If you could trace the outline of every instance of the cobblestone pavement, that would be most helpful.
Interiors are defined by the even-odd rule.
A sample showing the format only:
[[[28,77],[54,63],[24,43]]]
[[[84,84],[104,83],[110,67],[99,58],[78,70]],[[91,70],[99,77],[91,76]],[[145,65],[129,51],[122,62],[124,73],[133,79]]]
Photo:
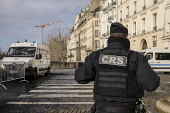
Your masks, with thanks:
[[[93,96],[92,91],[93,87],[93,83],[83,85],[81,84],[77,84],[77,83],[74,79],[74,70],[72,69],[68,70],[64,69],[66,70],[52,70],[53,75],[52,73],[51,77],[38,86],[32,90],[23,94],[18,96],[16,99],[11,101],[6,104],[8,108],[14,108],[7,111],[9,112],[6,113],[90,113],[90,109],[92,106],[94,101],[92,97]],[[145,92],[145,97],[141,100],[145,103],[148,113],[157,113],[154,107],[155,107],[155,102],[161,99],[162,98],[169,97],[170,95],[170,75],[164,74],[159,74],[159,75],[161,79],[160,87],[154,92],[149,92],[151,93]]]
[[[148,113],[157,113],[155,109],[155,105],[157,101],[163,98],[170,97],[170,74],[164,74],[158,73],[158,76],[159,74],[161,80],[160,81],[160,85],[156,91],[152,92],[145,92],[145,95],[143,99],[142,100],[145,104],[147,108]]]

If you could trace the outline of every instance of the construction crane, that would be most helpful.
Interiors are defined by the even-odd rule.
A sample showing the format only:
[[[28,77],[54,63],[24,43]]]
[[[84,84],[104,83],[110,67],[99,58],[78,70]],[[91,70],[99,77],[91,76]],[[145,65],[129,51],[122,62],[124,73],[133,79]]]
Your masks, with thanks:
[[[47,25],[49,25],[61,22],[62,21],[57,21],[55,22],[49,23],[36,26],[34,27],[42,27],[42,45],[43,43],[43,28]]]

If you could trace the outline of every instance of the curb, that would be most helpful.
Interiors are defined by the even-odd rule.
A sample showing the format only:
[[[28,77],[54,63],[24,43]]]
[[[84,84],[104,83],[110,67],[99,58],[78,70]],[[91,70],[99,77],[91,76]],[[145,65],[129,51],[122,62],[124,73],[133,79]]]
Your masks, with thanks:
[[[157,109],[166,113],[170,113],[170,97],[166,97],[168,98],[164,98],[156,102],[156,107]]]

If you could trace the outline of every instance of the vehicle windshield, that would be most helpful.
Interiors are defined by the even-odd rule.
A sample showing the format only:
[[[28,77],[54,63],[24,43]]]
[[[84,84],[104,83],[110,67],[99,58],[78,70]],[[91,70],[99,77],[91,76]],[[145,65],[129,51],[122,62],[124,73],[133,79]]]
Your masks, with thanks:
[[[5,57],[34,57],[35,56],[35,52],[36,48],[34,47],[13,47],[9,48],[9,49]]]

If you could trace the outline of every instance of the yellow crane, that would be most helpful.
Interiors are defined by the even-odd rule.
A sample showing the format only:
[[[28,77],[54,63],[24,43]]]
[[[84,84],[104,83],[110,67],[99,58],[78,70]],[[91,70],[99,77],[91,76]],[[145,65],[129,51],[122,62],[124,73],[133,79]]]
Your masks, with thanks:
[[[61,22],[62,21],[57,21],[55,22],[49,23],[36,26],[34,27],[42,27],[42,45],[43,43],[43,28],[47,25],[49,25]]]

